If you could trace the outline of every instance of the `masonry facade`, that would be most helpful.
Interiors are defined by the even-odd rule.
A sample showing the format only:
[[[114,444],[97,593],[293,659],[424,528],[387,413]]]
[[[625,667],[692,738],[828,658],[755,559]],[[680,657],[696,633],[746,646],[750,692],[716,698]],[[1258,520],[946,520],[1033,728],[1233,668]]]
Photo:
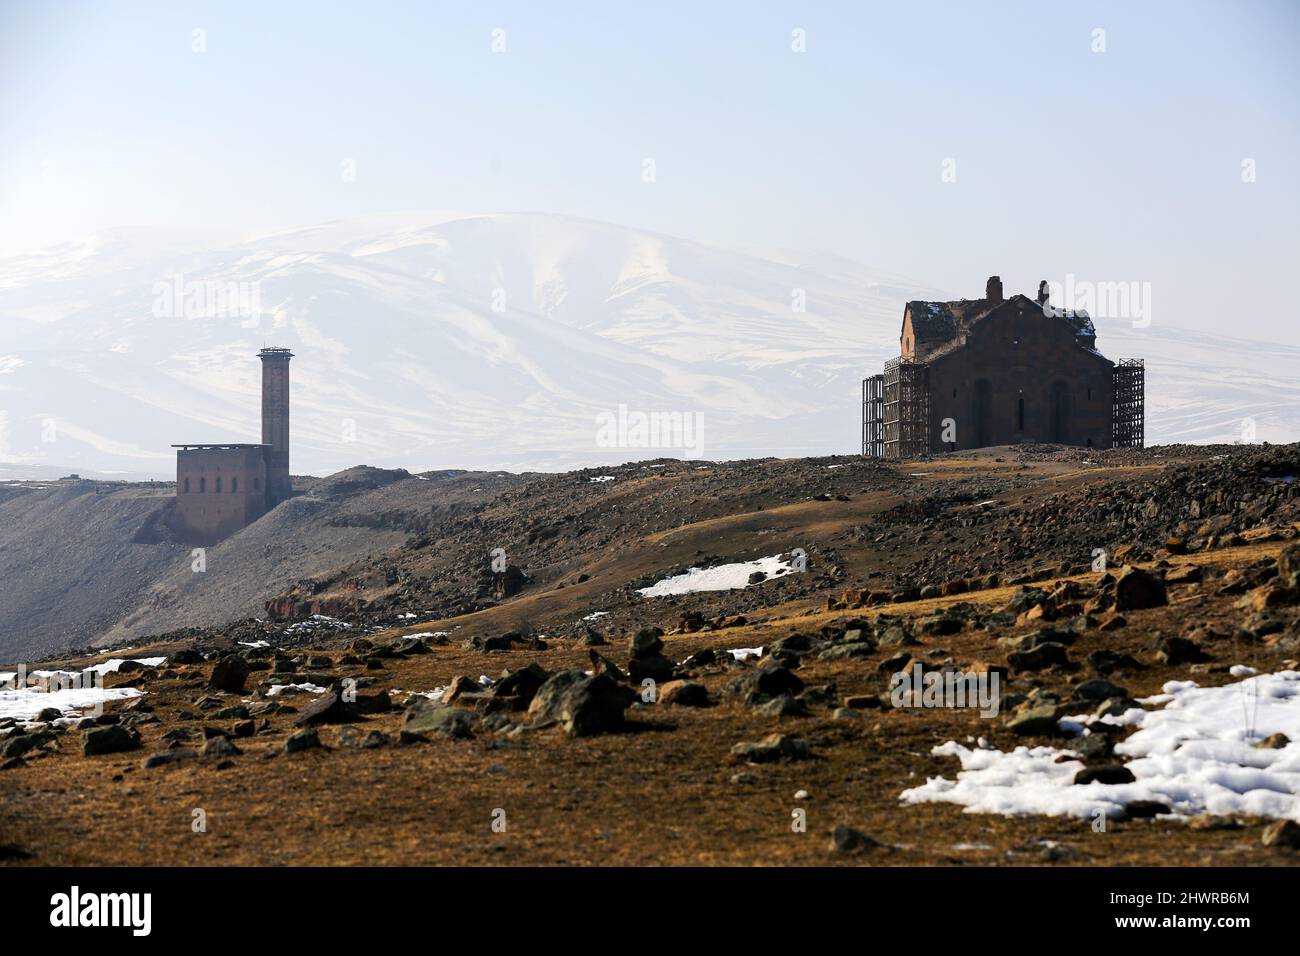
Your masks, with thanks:
[[[206,443],[177,445],[176,532],[188,543],[204,545],[215,543],[257,520],[269,510],[293,494],[289,468],[289,362],[293,356],[287,349],[267,348],[258,353],[263,364],[262,443]]]
[[[1000,278],[989,278],[984,298],[951,302],[908,302],[903,313],[899,356],[863,382],[863,454],[894,459],[980,447],[1035,442],[1107,448],[1122,445],[1142,446],[1144,436],[1144,370],[1141,360],[1110,361],[1096,349],[1096,329],[1087,313],[1056,309],[1049,304],[1045,282],[1034,299],[1018,294],[1004,300]]]

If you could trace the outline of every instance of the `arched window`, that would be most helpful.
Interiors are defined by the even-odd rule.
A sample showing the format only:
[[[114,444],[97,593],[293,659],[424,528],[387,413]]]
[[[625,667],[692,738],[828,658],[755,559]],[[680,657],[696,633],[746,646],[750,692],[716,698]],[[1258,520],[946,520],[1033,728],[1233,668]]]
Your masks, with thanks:
[[[199,493],[202,494],[206,493],[206,478],[201,476],[199,483]]]
[[[238,481],[237,477],[232,477],[231,486],[231,493],[235,495],[238,491]]]
[[[222,491],[222,479],[219,475],[215,482],[215,493],[220,494]]]
[[[190,480],[187,476],[184,480],[184,493],[189,494],[191,489],[190,488]]]

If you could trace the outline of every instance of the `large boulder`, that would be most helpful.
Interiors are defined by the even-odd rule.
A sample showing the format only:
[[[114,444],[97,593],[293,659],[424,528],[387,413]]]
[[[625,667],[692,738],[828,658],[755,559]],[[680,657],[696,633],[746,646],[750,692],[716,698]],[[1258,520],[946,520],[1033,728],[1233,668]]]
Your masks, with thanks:
[[[647,679],[659,683],[671,681],[675,673],[676,666],[671,660],[661,654],[656,653],[642,658],[634,658],[629,661],[628,672],[630,679],[635,683],[640,684]]]
[[[580,671],[562,671],[549,678],[534,697],[528,711],[529,716],[535,724],[558,724],[571,736],[588,736],[620,729],[624,724],[624,711],[637,697],[631,690],[616,683],[606,675],[588,676]]]
[[[662,705],[696,707],[707,707],[710,703],[709,695],[705,686],[699,683],[677,679],[662,686],[658,702]]]
[[[1165,583],[1161,578],[1141,568],[1131,567],[1123,572],[1116,581],[1115,592],[1115,610],[1119,612],[1152,608],[1167,605],[1168,601]]]
[[[136,750],[140,745],[140,733],[118,725],[110,725],[87,732],[84,737],[83,746],[83,753],[87,756],[101,755]]]
[[[752,706],[782,694],[799,694],[805,688],[802,680],[787,668],[773,663],[766,663],[733,679],[725,688],[725,693],[729,696],[741,699],[745,703]]]
[[[360,711],[354,702],[345,700],[339,688],[332,688],[304,707],[294,719],[294,723],[299,726],[306,726],[327,723],[345,723],[354,722],[360,719]]]
[[[243,693],[250,670],[248,662],[240,655],[224,655],[214,667],[208,683],[213,688],[231,693]]]
[[[436,733],[452,739],[462,740],[471,738],[480,721],[479,715],[473,711],[458,707],[446,706],[421,698],[406,711],[403,719],[402,730],[410,734]]]
[[[644,659],[657,655],[662,651],[663,645],[661,638],[661,633],[658,628],[643,628],[629,639],[629,654],[632,659]]]
[[[550,673],[536,662],[532,662],[525,667],[517,669],[508,673],[491,688],[492,699],[507,704],[511,710],[519,711],[527,709],[538,691],[550,677]]]

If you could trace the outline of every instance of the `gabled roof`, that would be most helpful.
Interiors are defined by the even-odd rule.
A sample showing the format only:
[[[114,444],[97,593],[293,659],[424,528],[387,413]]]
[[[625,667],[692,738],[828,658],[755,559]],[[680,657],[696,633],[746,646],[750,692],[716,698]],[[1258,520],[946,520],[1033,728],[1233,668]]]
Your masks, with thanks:
[[[1030,309],[1043,315],[1046,320],[1063,322],[1069,326],[1081,348],[1095,353],[1095,327],[1086,311],[1060,310],[1049,305],[1045,308],[1023,294],[1015,294],[996,303],[987,299],[960,300],[949,302],[911,301],[906,304],[904,322],[910,314],[918,359],[931,359],[950,352],[964,343],[966,333],[979,322],[992,313],[1010,307],[1022,312]]]

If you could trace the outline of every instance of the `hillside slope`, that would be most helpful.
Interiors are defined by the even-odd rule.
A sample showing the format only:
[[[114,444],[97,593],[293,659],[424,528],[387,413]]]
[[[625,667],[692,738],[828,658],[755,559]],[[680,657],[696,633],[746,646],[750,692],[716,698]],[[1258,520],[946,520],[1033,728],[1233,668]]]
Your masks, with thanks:
[[[1057,447],[1000,448],[907,463],[820,459],[750,461],[714,466],[662,461],[538,479],[428,527],[407,544],[296,589],[302,599],[358,602],[346,624],[263,621],[171,635],[111,654],[57,662],[107,672],[90,701],[76,704],[36,687],[9,691],[0,720],[0,827],[12,849],[1,865],[245,864],[1126,865],[1300,865],[1290,829],[1300,809],[1300,447],[1181,447],[1098,453]],[[696,563],[713,582],[732,563],[791,554],[805,548],[808,572],[730,575],[735,589],[640,597],[637,589]],[[502,597],[479,594],[486,545],[500,546],[531,575]],[[184,810],[201,804],[213,828],[196,840]],[[439,620],[428,611],[460,602],[478,608]],[[366,472],[343,476],[335,490],[351,495]],[[405,479],[369,493],[408,495]],[[1093,570],[1094,548],[1114,563]]]
[[[304,492],[230,538],[206,550],[204,572],[194,572],[190,546],[176,543],[166,526],[174,495],[174,487],[85,481],[8,485],[0,501],[0,659],[30,659],[74,647],[116,642],[184,627],[212,625],[264,613],[266,601],[293,581],[398,546],[413,536],[527,478],[513,475],[448,472],[421,477],[364,468],[309,482]]]

